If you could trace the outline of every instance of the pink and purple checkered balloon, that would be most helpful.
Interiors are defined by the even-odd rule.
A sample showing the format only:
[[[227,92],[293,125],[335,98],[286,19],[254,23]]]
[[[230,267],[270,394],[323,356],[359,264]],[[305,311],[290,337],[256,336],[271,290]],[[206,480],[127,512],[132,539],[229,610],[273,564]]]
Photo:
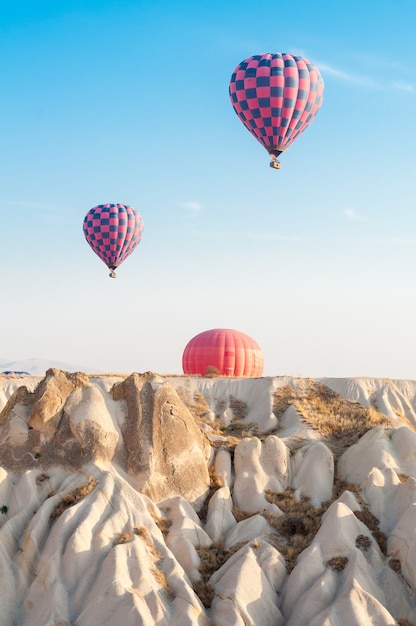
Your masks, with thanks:
[[[103,204],[90,209],[84,218],[83,229],[86,240],[92,249],[107,266],[111,270],[110,277],[116,277],[115,270],[135,249],[141,240],[144,226],[142,217],[138,211],[130,206],[122,204]]]
[[[323,101],[324,82],[317,67],[302,57],[285,53],[268,53],[253,56],[241,62],[233,72],[229,86],[230,100],[237,115],[249,131],[267,150],[274,160],[294,142],[301,133],[308,127],[315,117]]]

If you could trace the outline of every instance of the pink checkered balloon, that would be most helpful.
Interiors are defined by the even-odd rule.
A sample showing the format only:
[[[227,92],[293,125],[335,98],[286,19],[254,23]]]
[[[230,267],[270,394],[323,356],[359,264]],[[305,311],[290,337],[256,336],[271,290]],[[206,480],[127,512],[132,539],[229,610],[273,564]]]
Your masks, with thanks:
[[[89,210],[84,219],[83,229],[86,240],[92,249],[111,271],[110,277],[116,277],[115,270],[135,249],[141,240],[144,226],[142,217],[138,211],[129,205],[119,204],[101,204]]]
[[[314,119],[323,101],[324,84],[318,68],[306,59],[299,56],[283,53],[268,53],[253,56],[241,62],[233,72],[229,86],[230,100],[237,115],[249,132],[266,148],[272,159],[276,159],[283,151],[287,149],[310,124]]]

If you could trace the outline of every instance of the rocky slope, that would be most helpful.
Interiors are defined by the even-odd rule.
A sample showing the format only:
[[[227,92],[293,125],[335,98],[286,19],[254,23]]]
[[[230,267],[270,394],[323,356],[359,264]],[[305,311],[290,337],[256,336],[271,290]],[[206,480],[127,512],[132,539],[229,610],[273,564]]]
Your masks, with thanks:
[[[299,379],[287,377],[251,379],[164,377],[152,373],[96,376],[50,369],[45,376],[0,376],[0,626],[101,626],[118,624],[243,626],[416,625],[416,432],[416,382],[373,379]]]

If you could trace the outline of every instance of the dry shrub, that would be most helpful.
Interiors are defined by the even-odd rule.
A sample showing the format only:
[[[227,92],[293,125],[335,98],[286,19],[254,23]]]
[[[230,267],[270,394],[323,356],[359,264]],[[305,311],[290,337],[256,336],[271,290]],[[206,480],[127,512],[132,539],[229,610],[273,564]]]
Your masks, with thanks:
[[[402,423],[412,430],[415,430],[415,424],[410,421],[402,412],[397,409],[393,407],[392,408],[393,412],[399,419]],[[374,399],[373,403],[373,407],[377,408],[376,402]]]
[[[194,589],[199,598],[206,608],[210,607],[214,595],[214,591],[208,581],[212,574],[216,571],[234,554],[245,544],[236,544],[227,550],[221,543],[207,548],[196,548],[200,559],[200,565],[199,570],[201,574],[201,579],[194,584]]]
[[[220,376],[220,372],[219,369],[214,366],[209,365],[209,366],[206,367],[205,374],[206,377],[216,377]]]
[[[294,404],[296,397],[294,389],[288,385],[286,385],[279,388],[274,392],[273,397],[273,413],[279,420],[283,414],[289,406]]]
[[[210,584],[202,578],[193,583],[193,589],[205,608],[210,608],[213,599],[215,594],[214,590]]]
[[[354,443],[370,429],[378,425],[385,427],[395,426],[392,421],[374,406],[366,407],[357,402],[347,400],[320,382],[308,379],[301,390],[295,390],[288,385],[282,387],[276,390],[273,396],[273,412],[279,419],[289,406],[293,405],[305,421],[327,439],[328,444],[337,457],[348,447]]]
[[[251,437],[258,431],[258,426],[243,420],[233,419],[228,426],[222,429],[222,435],[227,437],[231,435],[235,439],[237,439],[238,444],[242,438]]]
[[[96,485],[98,481],[91,476],[87,484],[82,486],[78,487],[64,497],[58,505],[54,509],[50,516],[50,523],[52,523],[67,509],[74,505],[82,499],[87,495],[92,492]]]
[[[231,409],[233,414],[233,418],[228,426],[222,426],[222,432],[223,436],[237,438],[238,440],[247,437],[252,437],[253,435],[258,433],[258,425],[246,421],[248,410],[247,404],[241,400],[230,394],[229,399],[229,406]],[[222,413],[226,407],[224,402],[222,407],[221,405]]]
[[[365,506],[365,503],[358,485],[354,483],[352,483],[342,480],[339,476],[335,475],[334,478],[333,490],[333,494],[331,502],[337,500],[341,496],[343,492],[348,491],[352,493],[360,504],[361,505]]]
[[[308,498],[303,497],[298,502],[294,497],[294,488],[288,487],[285,491],[277,493],[270,490],[266,491],[266,497],[268,501],[276,505],[283,512],[283,516],[277,516],[267,513],[263,514],[269,523],[276,531],[273,541],[275,546],[284,557],[286,562],[288,573],[292,570],[295,565],[298,556],[311,542],[319,529],[321,522],[321,516],[326,508],[316,508],[311,505]]]
[[[210,444],[212,448],[219,449],[224,449],[229,451],[232,453],[237,445],[240,443],[241,439],[234,437],[228,435],[224,440],[215,441]]]
[[[244,511],[236,506],[234,504],[232,508],[232,513],[237,522],[239,522],[249,518],[253,516],[255,514],[251,512]]]
[[[119,535],[113,542],[113,546],[130,542],[132,540],[133,536],[133,532],[131,531],[129,532],[124,532]]]
[[[232,410],[235,420],[239,420],[243,421],[246,419],[248,410],[247,404],[243,401],[239,399],[232,395],[229,395],[229,405]]]
[[[379,529],[379,521],[371,512],[365,504],[362,510],[354,511],[354,515],[363,523],[368,527],[379,546],[382,553],[387,555],[387,538],[384,532]]]
[[[157,582],[162,588],[166,594],[169,600],[173,600],[175,598],[175,594],[173,590],[167,582],[166,577],[164,572],[155,567],[150,570],[153,576]]]
[[[332,569],[337,572],[340,572],[344,570],[348,562],[348,558],[347,557],[339,556],[335,556],[330,559],[326,564]]]
[[[415,626],[414,624],[406,619],[398,619],[398,626]]]
[[[133,531],[135,535],[143,539],[148,546],[152,548],[153,548],[154,544],[150,531],[146,528],[146,527],[143,526],[139,527],[134,527]]]
[[[355,543],[358,548],[365,552],[370,548],[371,544],[371,540],[368,536],[364,535],[359,535],[356,537],[356,541]]]
[[[389,567],[394,571],[399,574],[401,573],[401,563],[399,559],[391,558],[388,562]]]
[[[40,473],[36,478],[36,483],[39,488],[43,483],[44,482],[49,479],[49,475],[48,475],[44,473]]]
[[[224,485],[222,478],[219,474],[216,473],[213,465],[210,465],[208,468],[210,479],[210,485],[208,493],[201,508],[198,513],[200,519],[205,523],[207,516],[208,512],[208,508],[209,502],[213,494],[220,488]]]
[[[364,407],[360,403],[349,401],[319,382],[310,381],[306,390],[294,403],[298,411],[306,422],[321,433],[325,437],[329,439],[329,443],[337,456],[361,438],[367,431],[376,426],[391,427],[393,422],[374,407]]]
[[[294,490],[291,486],[279,493],[267,490],[266,495],[267,500],[277,506],[283,512],[282,516],[265,513],[264,516],[276,532],[273,538],[273,544],[285,558],[288,574],[294,568],[298,556],[310,545],[321,525],[322,516],[333,502],[337,500],[345,490],[351,491],[356,496],[357,500],[362,507],[362,511],[355,511],[355,516],[368,527],[383,553],[386,554],[387,537],[379,530],[379,521],[369,510],[364,501],[357,485],[343,481],[335,476],[332,499],[322,503],[321,508],[316,508],[311,505],[309,498],[302,496],[299,502],[294,496]],[[367,550],[371,543],[369,538],[362,535],[357,538],[357,547],[363,550]]]
[[[176,390],[179,397],[188,409],[195,419],[203,419],[211,410],[209,405],[202,393],[196,392],[191,395],[189,391],[183,387],[180,387]]]
[[[168,534],[170,527],[172,524],[171,520],[167,517],[161,517],[157,516],[153,509],[149,508],[148,511],[154,521],[164,536]]]

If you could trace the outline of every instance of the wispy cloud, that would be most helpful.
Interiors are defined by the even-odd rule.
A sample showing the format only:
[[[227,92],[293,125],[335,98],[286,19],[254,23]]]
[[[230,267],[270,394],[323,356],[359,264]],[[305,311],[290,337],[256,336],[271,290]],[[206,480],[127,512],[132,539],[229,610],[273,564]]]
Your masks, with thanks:
[[[397,90],[411,92],[415,91],[414,86],[409,83],[407,83],[400,81],[393,83],[393,87]]]
[[[368,222],[369,220],[368,218],[358,213],[353,209],[346,209],[344,213],[347,218],[352,221]]]
[[[5,201],[1,203],[10,206],[32,210],[39,210],[46,211],[51,210],[56,210],[58,208],[45,203],[36,202],[18,201]]]
[[[195,216],[200,214],[202,211],[202,206],[200,202],[194,201],[184,201],[186,202],[182,202],[178,203],[178,206],[188,211],[190,214]]]
[[[290,235],[274,233],[258,232],[243,232],[237,233],[234,231],[198,231],[192,230],[191,234],[193,238],[223,239],[227,239],[231,238],[236,239],[248,239],[267,242],[268,241],[279,241],[296,242],[305,241],[304,237],[297,235]]]
[[[8,201],[6,200],[0,200],[0,207],[6,207],[10,210],[10,214],[20,214],[24,213],[27,218],[49,223],[72,223],[80,219],[79,214],[79,207],[63,206],[54,205],[46,203],[33,201],[15,200]]]
[[[259,233],[253,232],[255,233],[248,233],[246,237],[259,241],[286,241],[293,242],[304,241],[304,237],[297,235],[290,235],[274,233],[258,232]]]
[[[396,237],[387,237],[380,239],[380,243],[386,244],[401,245],[410,245],[414,246],[416,243],[416,238]]]
[[[367,75],[363,75],[345,71],[337,68],[325,62],[317,62],[317,65],[324,76],[327,75],[343,81],[359,85],[375,90],[389,90],[394,89],[399,91],[414,92],[415,90],[414,86],[410,83],[402,81],[382,82]]]

